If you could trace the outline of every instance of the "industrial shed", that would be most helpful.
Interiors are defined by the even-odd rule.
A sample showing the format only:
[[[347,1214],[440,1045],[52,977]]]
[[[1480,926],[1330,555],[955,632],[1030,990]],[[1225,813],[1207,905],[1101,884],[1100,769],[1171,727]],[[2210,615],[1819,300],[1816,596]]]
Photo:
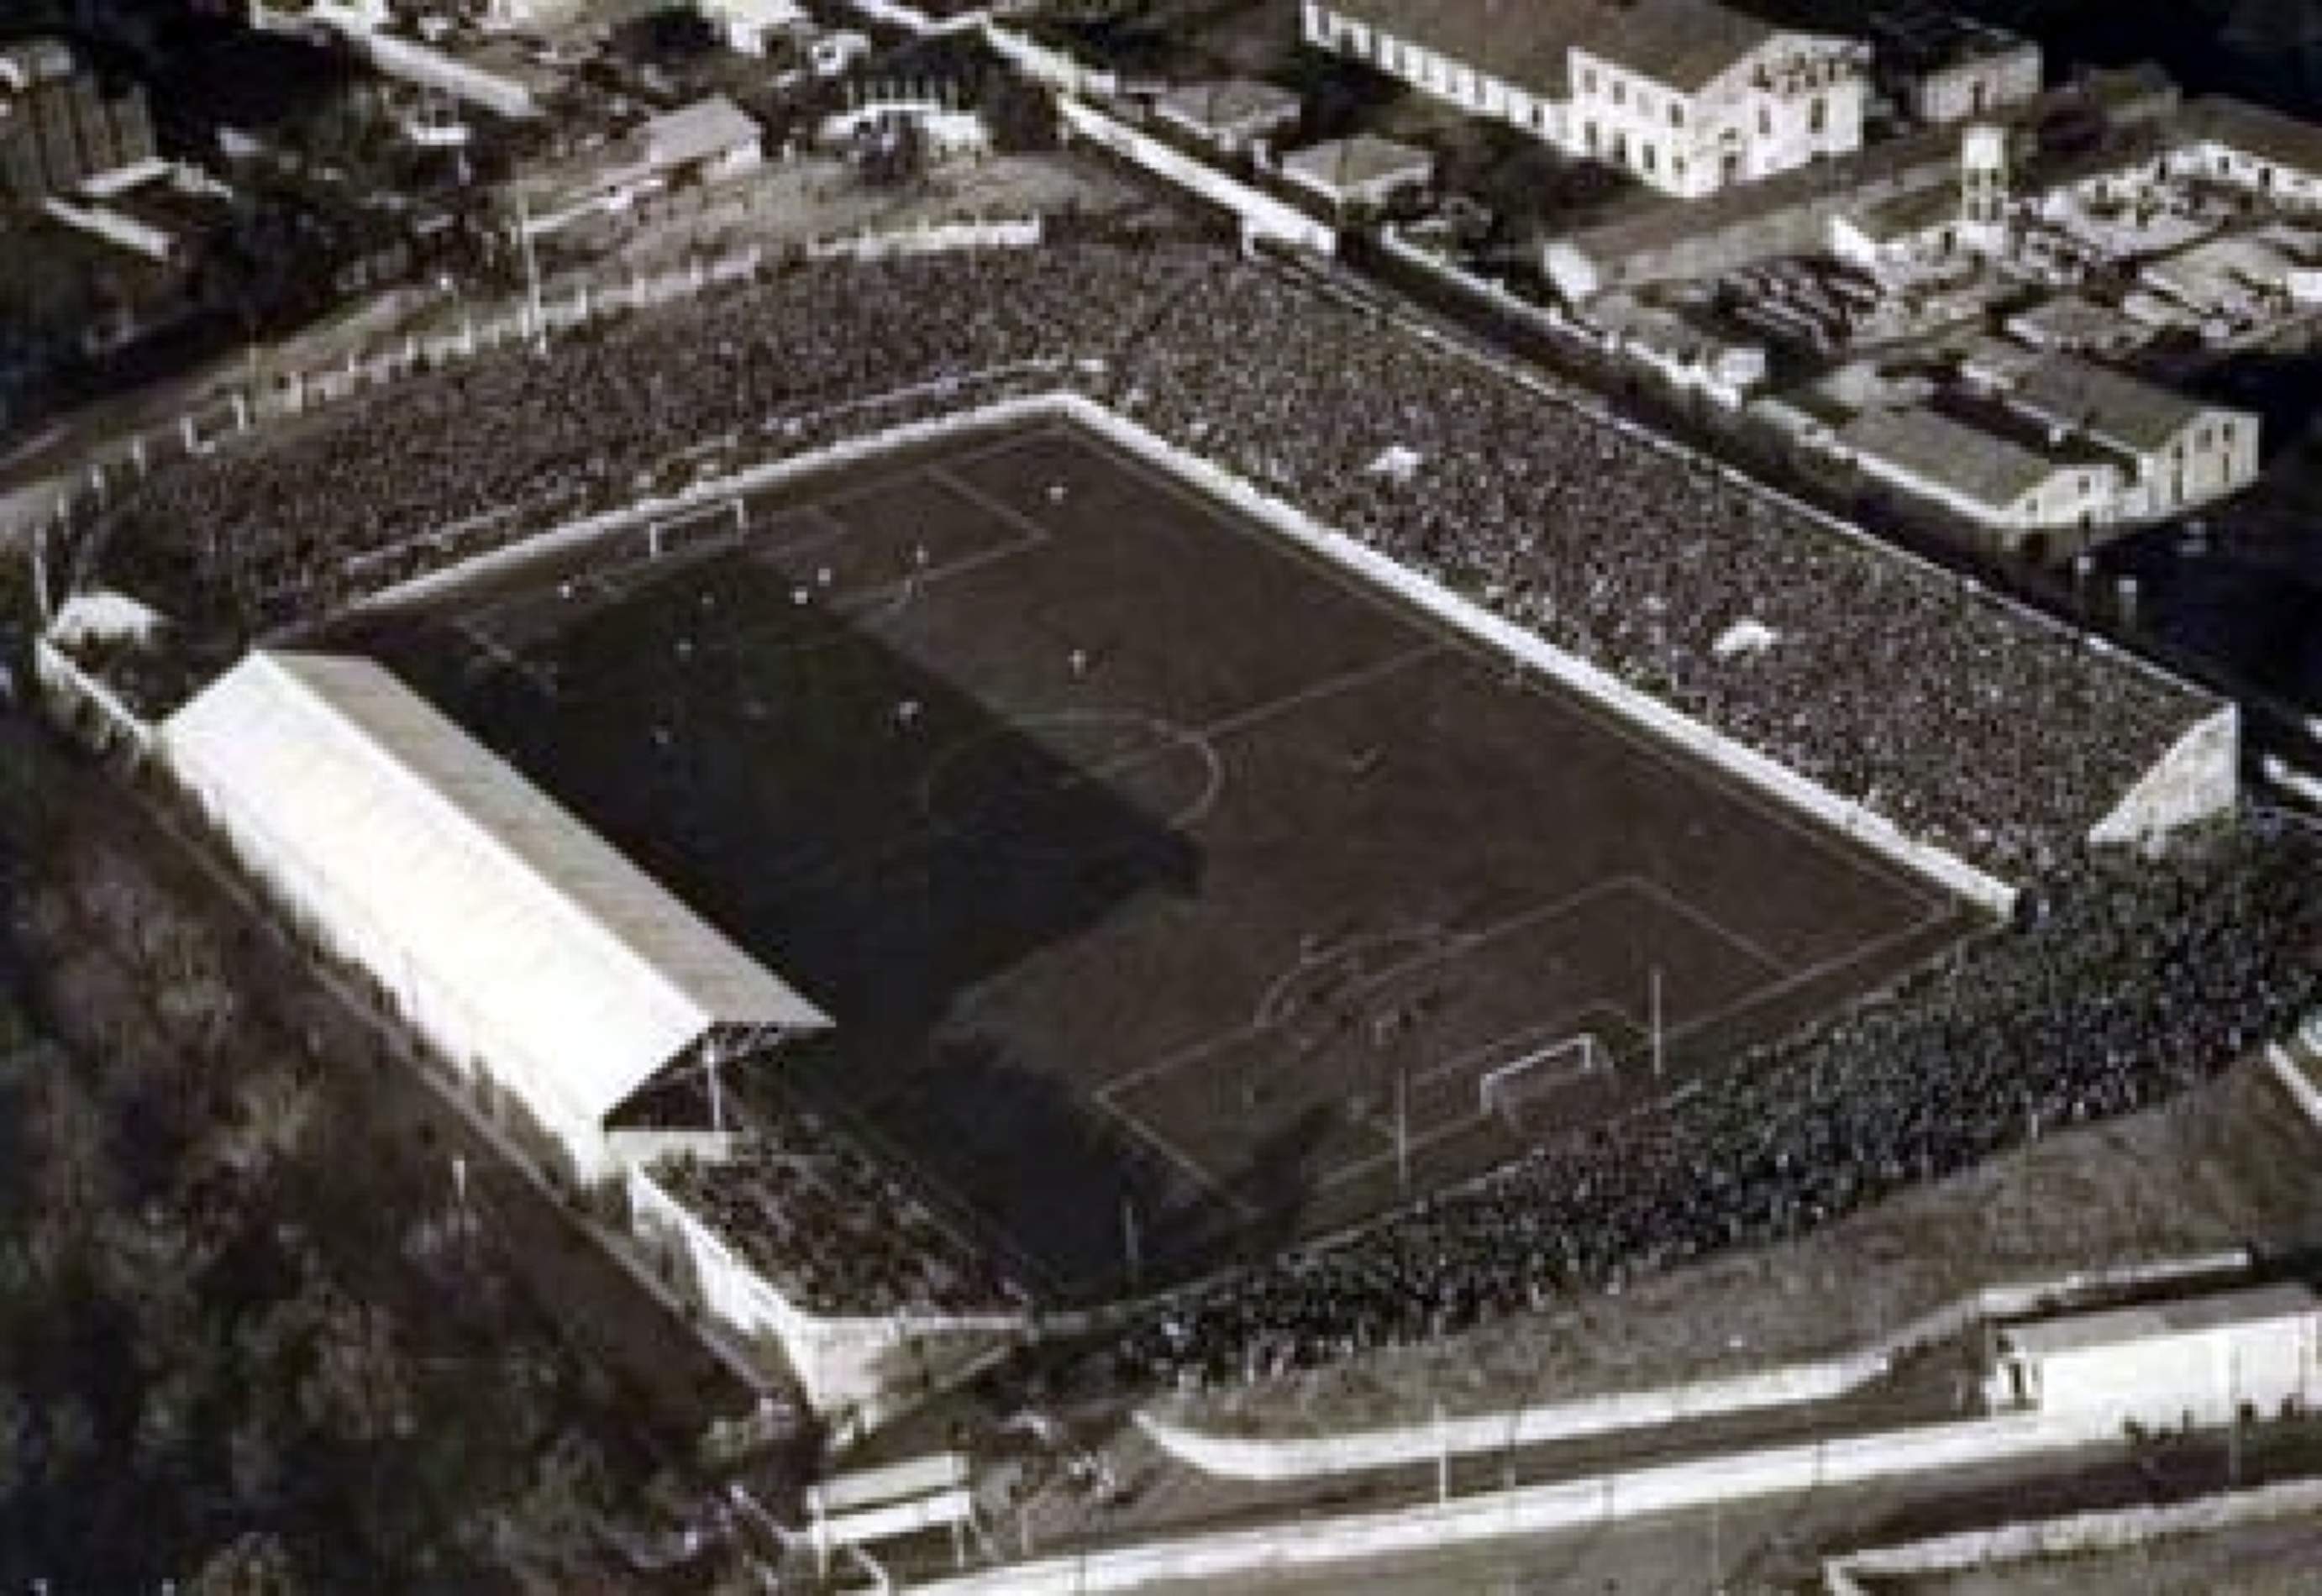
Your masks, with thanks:
[[[830,1024],[821,1013],[375,662],[350,657],[254,652],[162,725],[162,757],[246,864],[334,952],[369,972],[400,1014],[515,1124],[545,1140],[576,1177],[595,1181],[618,1172],[607,1118],[647,1084],[682,1066],[713,1067]]]

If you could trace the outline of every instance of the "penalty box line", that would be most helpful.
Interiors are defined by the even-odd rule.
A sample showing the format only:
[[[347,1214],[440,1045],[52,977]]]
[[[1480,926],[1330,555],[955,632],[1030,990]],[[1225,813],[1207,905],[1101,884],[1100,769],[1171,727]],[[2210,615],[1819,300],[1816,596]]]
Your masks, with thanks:
[[[500,664],[541,685],[538,666],[489,630],[489,621],[515,608],[558,606],[559,620],[576,620],[624,601],[649,582],[623,582],[617,575],[597,572],[571,580],[588,582],[586,600],[568,600],[535,592],[517,595],[461,618],[456,627]],[[919,570],[846,596],[860,602],[835,610],[845,619],[853,620],[868,614],[891,616],[907,608],[917,593],[1031,552],[1053,542],[1053,537],[1028,522],[1023,536]],[[784,626],[784,621],[772,620],[737,630],[694,652],[694,663],[740,653]],[[823,520],[831,529],[823,535],[782,546],[783,554],[824,548],[864,534],[817,504],[784,515]],[[639,682],[679,673],[688,667],[640,664],[630,670],[610,673],[601,692],[572,697],[577,703],[631,689]],[[748,548],[745,538],[692,552],[697,558]],[[623,571],[640,570],[685,556],[681,554],[655,561],[631,562]],[[746,559],[772,570],[765,551],[747,551]]]
[[[1357,999],[1383,985],[1434,964],[1468,958],[1505,936],[1568,917],[1595,900],[1631,889],[1634,878],[1624,874],[1606,877],[1560,898],[1540,902],[1480,928],[1450,934],[1449,945],[1426,948],[1361,980],[1346,990],[1345,999]],[[1265,1002],[1250,1019],[1181,1047],[1099,1088],[1094,1095],[1109,1108],[1113,1099],[1183,1069],[1238,1043],[1252,1040],[1279,1026],[1265,1011]],[[1304,958],[1289,971],[1294,975],[1321,965]],[[1281,984],[1279,979],[1267,987],[1269,994]]]

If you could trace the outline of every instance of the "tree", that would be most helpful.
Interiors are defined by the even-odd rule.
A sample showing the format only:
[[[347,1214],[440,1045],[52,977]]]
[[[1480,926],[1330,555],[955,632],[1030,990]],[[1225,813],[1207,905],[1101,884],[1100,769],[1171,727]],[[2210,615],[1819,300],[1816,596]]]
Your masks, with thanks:
[[[186,1596],[299,1596],[304,1588],[288,1551],[276,1535],[253,1531],[242,1535],[207,1559],[185,1588]]]

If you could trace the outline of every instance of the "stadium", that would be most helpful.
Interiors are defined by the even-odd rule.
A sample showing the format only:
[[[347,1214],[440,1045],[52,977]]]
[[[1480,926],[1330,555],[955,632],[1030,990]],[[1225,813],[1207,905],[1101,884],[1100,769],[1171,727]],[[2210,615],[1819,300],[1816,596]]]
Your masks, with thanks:
[[[448,364],[126,483],[69,539],[77,583],[137,595],[176,623],[169,660],[46,656],[53,689],[127,732],[325,953],[358,969],[452,1073],[577,1188],[612,1194],[674,1281],[791,1375],[837,1428],[862,1427],[1049,1328],[1116,1325],[1123,1377],[1184,1383],[1415,1336],[1823,1220],[2054,1126],[2125,1112],[2190,1084],[2322,998],[2272,833],[2239,825],[2233,707],[1694,459],[1295,267],[1236,256],[1202,239],[1137,237],[877,263],[780,263],[739,289]],[[2148,862],[2184,835],[2204,889]]]

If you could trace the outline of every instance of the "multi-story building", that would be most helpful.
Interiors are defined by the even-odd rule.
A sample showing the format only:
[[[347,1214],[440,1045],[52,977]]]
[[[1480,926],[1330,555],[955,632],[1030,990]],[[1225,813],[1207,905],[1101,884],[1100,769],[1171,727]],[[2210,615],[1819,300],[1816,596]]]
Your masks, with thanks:
[[[1709,0],[1640,0],[1616,6],[1601,0],[1305,0],[1303,34],[1310,44],[1364,61],[1475,114],[1504,120],[1570,153],[1605,160],[1668,195],[1693,198],[1860,148],[1868,92],[1868,50],[1851,40],[1782,30]]]

